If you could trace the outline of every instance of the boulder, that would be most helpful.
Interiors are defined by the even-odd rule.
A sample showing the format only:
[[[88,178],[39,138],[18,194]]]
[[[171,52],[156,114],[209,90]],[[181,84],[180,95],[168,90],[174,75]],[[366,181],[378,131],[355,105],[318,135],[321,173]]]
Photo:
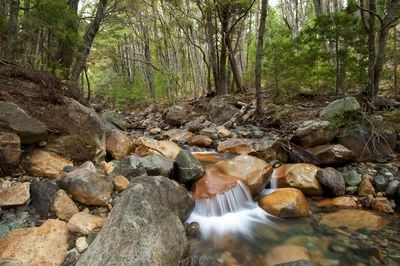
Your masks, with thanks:
[[[58,185],[54,183],[47,181],[35,181],[31,183],[30,190],[31,200],[30,205],[34,207],[36,211],[42,219],[46,219],[51,209],[55,194],[59,189]]]
[[[359,185],[358,190],[358,195],[363,197],[367,197],[370,195],[374,196],[376,195],[375,190],[369,178],[365,176]]]
[[[218,137],[218,131],[216,127],[215,126],[212,126],[204,128],[199,131],[199,134],[203,136],[206,136],[212,139],[217,139]]]
[[[10,187],[4,188],[0,188],[0,207],[14,206],[18,205],[22,205],[26,203],[29,199],[30,197],[30,185],[29,181],[24,183],[18,183],[15,185]]]
[[[121,175],[116,175],[118,176],[114,177],[113,184],[114,182],[114,187],[116,191],[121,192],[126,189],[129,185],[129,180],[125,177]]]
[[[300,217],[309,215],[309,208],[306,197],[304,195],[300,190],[293,188],[282,188],[278,189],[270,194],[262,197],[258,202],[260,207],[268,213],[280,217]]]
[[[4,132],[0,132],[0,169],[7,170],[9,170],[9,168],[15,167],[19,162],[21,154],[21,143],[20,139],[17,134]]]
[[[130,265],[178,265],[181,259],[187,250],[188,244],[182,223],[186,219],[194,204],[186,190],[175,182],[165,177],[138,177],[132,180],[131,186],[122,193],[121,197],[112,210],[103,228],[79,260],[76,266],[97,265],[119,266]],[[123,259],[120,258],[123,253]]]
[[[130,126],[130,124],[127,120],[124,115],[115,111],[111,110],[105,110],[100,113],[100,114],[103,119],[109,123],[110,123],[119,128],[125,131],[127,131]]]
[[[68,246],[69,234],[66,223],[62,221],[50,219],[48,220],[39,227],[26,228],[22,229],[17,229],[10,233],[5,237],[0,239],[0,261],[3,259],[15,259],[21,263],[21,265],[33,265],[37,266],[41,265],[56,266],[62,265],[68,250]]]
[[[322,119],[330,119],[348,112],[360,111],[361,110],[361,106],[355,97],[344,97],[346,98],[339,99],[332,102],[327,106],[320,112],[319,117]]]
[[[37,143],[41,141],[47,140],[47,129],[46,125],[42,122],[34,118],[29,115],[21,108],[16,104],[9,102],[0,101],[0,131],[6,131],[11,132],[16,134],[20,137],[21,143],[26,144],[32,144]]]
[[[197,135],[192,137],[191,137],[188,142],[190,146],[194,146],[203,147],[207,148],[211,146],[213,142],[212,138],[211,138],[207,136],[201,135]]]
[[[126,157],[120,161],[116,162],[114,166],[114,169],[111,174],[113,176],[121,175],[129,179],[130,180],[135,177],[142,175],[146,173],[146,171],[143,165],[140,157],[136,155],[131,155]]]
[[[106,143],[106,149],[108,153],[110,153],[113,158],[118,160],[122,159],[129,154],[133,146],[132,141],[129,137],[120,130],[118,129],[113,129],[107,134]]]
[[[375,176],[373,182],[374,180],[375,187],[376,187],[378,191],[385,191],[388,186],[389,182],[388,182],[389,180],[383,175],[382,175],[379,174]]]
[[[395,197],[400,187],[400,181],[398,180],[393,180],[389,182],[385,192],[388,197]]]
[[[69,160],[53,152],[46,151],[42,150],[34,150],[25,156],[24,161],[24,166],[25,170],[33,176],[44,177],[53,178],[51,179],[56,179],[59,174],[63,171],[64,167],[69,166],[73,166],[73,163]]]
[[[144,137],[142,137],[138,139],[138,141],[142,146],[142,147],[147,149],[147,155],[152,155],[156,154],[165,156],[166,157],[171,159],[175,159],[181,149],[177,144],[171,141],[159,141]]]
[[[86,164],[77,169],[63,175],[60,182],[62,188],[68,192],[74,199],[80,202],[88,205],[103,206],[107,206],[108,203],[111,197],[112,189],[111,185],[106,181],[105,176],[102,175],[93,170],[94,166],[89,164]],[[88,165],[90,169],[87,168]]]
[[[348,209],[357,208],[357,203],[352,197],[348,197],[342,196],[341,197],[337,197],[335,198],[322,200],[317,202],[317,207],[324,208],[331,208],[344,209]]]
[[[190,151],[185,150],[181,150],[178,154],[176,158],[176,173],[174,177],[177,181],[183,184],[190,184],[196,181],[204,175],[205,169],[203,165],[192,155]]]
[[[328,145],[323,145],[315,147],[308,149],[308,151],[315,155],[317,159],[322,163],[320,164],[341,164],[348,163],[354,160],[354,156],[351,150],[342,145],[338,144],[326,144]]]
[[[328,121],[311,120],[309,121],[305,121],[300,127],[295,130],[295,136],[293,140],[304,148],[308,148],[317,146],[329,143],[336,137],[339,131],[338,128],[332,127]]]
[[[371,200],[371,206],[373,210],[381,212],[389,213],[393,213],[394,211],[391,205],[389,200],[385,197],[376,197]]]
[[[209,119],[214,123],[218,124],[222,124],[228,121],[238,112],[239,112],[239,109],[234,106],[234,99],[229,96],[219,96],[211,99],[209,103],[208,109]]]
[[[103,226],[106,220],[102,217],[93,215],[83,212],[79,212],[75,214],[69,219],[67,226],[70,231],[75,233],[79,233],[83,235],[87,235],[95,233],[99,231]]]
[[[79,212],[79,210],[75,203],[68,195],[65,191],[60,189],[55,193],[54,198],[52,205],[52,208],[58,218],[60,219],[68,222],[71,217],[75,214]]]
[[[233,154],[248,154],[256,151],[253,145],[257,140],[252,139],[238,138],[232,138],[218,143],[217,150],[220,153],[227,152]]]
[[[284,263],[292,262],[302,260],[307,260],[307,261],[311,259],[309,254],[305,248],[301,246],[296,245],[292,245],[284,244],[286,245],[282,245],[272,248],[264,258],[264,264],[262,265],[269,266],[273,266],[278,265]]]
[[[345,183],[349,186],[358,186],[362,180],[361,175],[357,171],[353,170],[351,171],[349,171],[344,174]]]
[[[147,175],[152,176],[161,176],[170,177],[174,169],[174,162],[173,160],[160,155],[149,155],[151,156],[141,157],[140,160],[147,173]]]
[[[193,135],[193,133],[186,130],[180,129],[172,129],[163,133],[163,136],[165,136],[171,141],[172,141],[183,144],[189,143],[188,142]]]
[[[320,222],[321,224],[326,225],[330,227],[345,227],[353,229],[367,228],[371,230],[379,230],[386,226],[388,222],[380,216],[368,211],[360,210],[341,210],[339,211],[322,215]]]
[[[344,177],[343,176],[340,172],[333,168],[329,167],[330,168],[319,169],[317,173],[316,177],[318,181],[322,186],[327,191],[332,195],[336,196],[340,196],[345,194],[345,189],[346,189]]]
[[[166,122],[174,126],[180,126],[184,124],[188,121],[188,115],[187,111],[183,108],[179,106],[173,106],[169,108],[166,115]]]

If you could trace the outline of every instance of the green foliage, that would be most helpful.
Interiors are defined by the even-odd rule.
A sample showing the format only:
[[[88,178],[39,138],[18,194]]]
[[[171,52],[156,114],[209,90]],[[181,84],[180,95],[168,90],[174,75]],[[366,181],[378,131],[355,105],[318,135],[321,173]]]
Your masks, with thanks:
[[[360,125],[366,116],[367,115],[363,112],[359,111],[350,111],[352,112],[346,111],[348,112],[342,112],[338,114],[334,117],[330,119],[329,118],[330,125],[331,127],[338,128],[347,128],[352,129],[352,128],[356,129],[358,125]]]

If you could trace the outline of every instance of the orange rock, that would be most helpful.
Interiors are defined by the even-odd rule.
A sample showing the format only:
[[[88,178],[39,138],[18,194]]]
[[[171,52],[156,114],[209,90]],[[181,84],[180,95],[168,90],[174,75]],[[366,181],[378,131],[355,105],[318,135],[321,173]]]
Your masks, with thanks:
[[[110,131],[111,132],[107,135],[106,142],[106,149],[113,157],[114,158],[118,160],[122,159],[126,156],[128,155],[132,148],[133,144],[132,145],[132,140],[120,130],[118,129],[114,129]]]
[[[99,231],[103,226],[105,222],[105,219],[99,216],[92,215],[84,212],[80,212],[75,214],[69,219],[68,224],[67,223],[68,229],[72,232],[78,232],[84,235],[86,235],[94,233]]]
[[[72,166],[73,164],[71,161],[53,152],[46,151],[40,150],[34,150],[28,154],[25,158],[25,168],[31,175],[36,176],[43,177],[56,178],[60,172],[61,173],[65,166]]]
[[[298,217],[305,216],[309,215],[309,208],[307,200],[304,195],[300,190],[293,188],[282,188],[278,189],[272,193],[261,198],[258,203],[262,209],[271,214],[280,217]]]
[[[358,190],[358,195],[360,196],[364,196],[366,197],[370,195],[374,196],[376,195],[375,190],[369,178],[365,176],[359,185]]]
[[[171,141],[167,141],[165,140],[159,141],[144,137],[142,137],[138,139],[140,146],[136,149],[136,153],[140,155],[141,156],[153,155],[154,154],[162,155],[168,158],[175,159],[181,149],[177,144]]]
[[[264,261],[264,265],[267,266],[273,266],[279,264],[291,262],[301,260],[310,260],[310,256],[306,249],[304,247],[295,245],[282,245],[274,248],[265,256]]]
[[[362,210],[342,210],[335,212],[326,214],[321,217],[321,223],[328,226],[333,227],[346,227],[352,229],[367,228],[371,230],[378,230],[386,226],[387,222],[384,218],[371,212]]]
[[[389,213],[393,213],[394,212],[393,208],[392,208],[389,200],[385,197],[376,197],[371,200],[371,205],[372,209],[377,211]]]
[[[189,140],[189,144],[190,146],[207,147],[211,146],[213,142],[213,140],[209,137],[207,136],[198,135],[191,137]]]
[[[352,197],[348,197],[342,196],[341,197],[337,197],[335,198],[322,200],[316,203],[318,204],[315,204],[319,207],[324,208],[342,208],[344,209],[357,208],[357,203]]]
[[[129,185],[129,180],[125,177],[121,175],[119,175],[115,177],[113,181],[114,183],[114,187],[116,191],[120,192],[126,189]]]
[[[203,153],[199,152],[201,153],[192,153],[193,156],[197,159],[202,162],[209,163],[214,163],[220,161],[221,159],[220,155],[217,153],[213,153],[207,152]]]

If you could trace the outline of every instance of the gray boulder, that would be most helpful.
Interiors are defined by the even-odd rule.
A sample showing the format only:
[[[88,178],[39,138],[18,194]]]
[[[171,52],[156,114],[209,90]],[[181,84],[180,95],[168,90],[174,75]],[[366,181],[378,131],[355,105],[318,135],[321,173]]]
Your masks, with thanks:
[[[177,166],[176,170],[175,179],[179,182],[183,184],[188,184],[192,183],[196,181],[203,176],[205,172],[205,168],[204,167],[200,162],[200,161],[193,156],[190,151],[185,150],[181,150],[178,154],[176,158],[176,166]]]
[[[113,171],[111,174],[113,176],[121,175],[129,179],[129,180],[135,177],[140,176],[144,174],[146,174],[146,170],[144,166],[143,165],[141,157],[140,157],[136,155],[130,155],[121,160],[117,162]]]
[[[343,176],[340,172],[333,168],[329,167],[330,168],[319,169],[317,173],[316,177],[318,181],[322,186],[325,190],[329,191],[332,195],[336,196],[340,196],[345,194],[345,189],[346,189],[344,177]]]
[[[218,96],[220,97],[215,97],[210,101],[208,109],[209,119],[214,123],[218,124],[222,124],[228,121],[238,112],[239,112],[239,109],[235,107],[233,103],[234,103],[233,99],[228,96]]]
[[[329,143],[336,137],[339,131],[338,128],[332,127],[328,121],[311,120],[304,122],[302,126],[296,129],[295,134],[294,141],[298,143],[305,148],[313,147]]]
[[[188,121],[188,115],[185,109],[179,106],[173,106],[169,108],[166,115],[166,122],[174,126],[180,126],[184,124]]]
[[[140,158],[140,160],[147,173],[147,175],[152,176],[161,176],[170,177],[174,168],[174,161],[171,159],[158,155],[152,155]]]
[[[355,97],[344,97],[346,98],[339,99],[332,102],[321,111],[319,115],[321,119],[330,119],[339,115],[349,112],[357,111],[361,110],[361,106]]]
[[[317,159],[322,163],[320,164],[341,164],[351,162],[354,158],[352,151],[342,145],[338,144],[327,144],[308,149],[311,153],[315,155]]]

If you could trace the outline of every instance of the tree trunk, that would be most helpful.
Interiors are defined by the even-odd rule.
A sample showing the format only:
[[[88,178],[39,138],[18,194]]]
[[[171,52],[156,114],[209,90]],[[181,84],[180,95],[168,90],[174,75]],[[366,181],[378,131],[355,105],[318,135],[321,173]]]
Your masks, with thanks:
[[[394,42],[394,94],[396,100],[398,96],[398,75],[397,71],[398,67],[398,39],[397,32],[397,28],[396,25],[393,29],[394,33],[393,32]]]
[[[227,43],[226,38],[228,38],[228,23],[229,23],[227,11],[225,9],[221,15],[221,40],[220,59],[218,75],[218,93],[219,95],[223,95],[228,94],[227,77],[227,71],[226,67],[227,59],[227,49],[226,45]]]
[[[15,58],[15,52],[17,41],[19,24],[18,23],[19,8],[20,2],[19,0],[10,0],[10,8],[8,24],[8,29],[6,42],[4,54],[4,58],[8,60],[13,61]]]
[[[374,82],[375,76],[374,72],[375,66],[375,58],[376,53],[375,38],[376,34],[374,29],[375,27],[375,16],[369,14],[368,17],[368,71],[368,92],[369,96],[374,97],[376,94],[374,84],[375,86],[375,80]],[[376,5],[375,0],[369,0],[369,10],[376,13]]]
[[[235,52],[232,46],[232,41],[230,37],[230,34],[227,34],[227,37],[225,38],[227,49],[228,47],[229,55],[229,59],[233,76],[237,89],[240,92],[245,92],[245,90],[243,84],[243,83],[239,70],[235,56]]]

